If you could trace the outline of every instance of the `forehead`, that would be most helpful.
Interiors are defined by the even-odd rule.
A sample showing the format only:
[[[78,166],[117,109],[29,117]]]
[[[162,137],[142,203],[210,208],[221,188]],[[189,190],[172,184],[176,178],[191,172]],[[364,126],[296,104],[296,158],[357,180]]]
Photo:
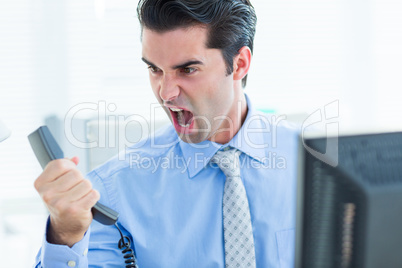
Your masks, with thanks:
[[[206,46],[208,34],[208,29],[203,26],[192,26],[194,27],[180,28],[174,30],[163,32],[159,32],[144,28],[142,35],[142,54],[144,58],[152,62],[158,61],[161,64],[165,62],[170,62],[170,63],[189,59],[190,58],[198,59],[205,58],[210,51]]]

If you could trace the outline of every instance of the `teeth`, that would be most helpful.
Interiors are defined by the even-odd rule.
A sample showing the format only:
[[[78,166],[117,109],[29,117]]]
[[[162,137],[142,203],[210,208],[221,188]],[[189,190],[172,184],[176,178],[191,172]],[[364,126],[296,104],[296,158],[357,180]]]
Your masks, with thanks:
[[[180,126],[183,127],[189,127],[190,125],[190,123],[189,123],[185,125],[183,125],[179,123]]]
[[[169,108],[171,111],[179,113],[178,114],[178,121],[180,122],[178,122],[181,127],[189,127],[191,122],[185,125],[181,124],[180,121],[183,120],[183,112],[182,114],[183,109],[171,108]]]
[[[170,108],[168,108],[174,112],[178,112],[183,111],[182,109]]]

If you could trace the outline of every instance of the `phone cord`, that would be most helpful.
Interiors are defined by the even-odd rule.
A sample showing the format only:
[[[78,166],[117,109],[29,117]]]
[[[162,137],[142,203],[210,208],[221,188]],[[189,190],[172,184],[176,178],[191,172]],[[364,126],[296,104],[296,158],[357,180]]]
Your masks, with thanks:
[[[131,242],[129,237],[123,235],[123,234],[117,224],[116,222],[115,225],[117,228],[120,234],[121,238],[118,243],[119,250],[120,249],[121,249],[124,256],[126,266],[124,267],[129,268],[138,268],[135,257],[133,249],[130,246]]]

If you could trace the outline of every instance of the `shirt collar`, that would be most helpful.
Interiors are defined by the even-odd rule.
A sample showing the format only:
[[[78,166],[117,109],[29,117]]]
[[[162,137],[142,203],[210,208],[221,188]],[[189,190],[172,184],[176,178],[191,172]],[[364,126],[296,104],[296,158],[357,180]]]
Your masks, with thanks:
[[[270,127],[268,122],[263,115],[254,108],[247,95],[246,96],[248,110],[246,118],[242,126],[236,135],[226,144],[220,144],[207,140],[196,144],[192,143],[192,144],[184,142],[180,139],[179,144],[183,154],[187,168],[189,177],[191,178],[198,174],[209,162],[218,150],[228,146],[235,148],[261,163],[266,155],[264,148],[266,141],[264,138],[264,133],[269,132]]]

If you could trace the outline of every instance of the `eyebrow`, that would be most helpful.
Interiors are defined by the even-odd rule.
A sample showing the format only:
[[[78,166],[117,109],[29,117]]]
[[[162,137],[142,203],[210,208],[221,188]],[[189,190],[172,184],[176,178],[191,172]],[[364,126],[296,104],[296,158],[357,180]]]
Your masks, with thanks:
[[[203,62],[196,60],[190,60],[192,61],[185,62],[185,63],[174,66],[173,65],[173,69],[180,69],[185,68],[191,65],[203,65]]]
[[[173,69],[180,69],[185,68],[191,65],[204,65],[204,63],[198,60],[192,60],[185,62],[186,63],[176,65],[171,68]],[[157,67],[157,66],[143,57],[142,56],[142,61],[151,66]]]

